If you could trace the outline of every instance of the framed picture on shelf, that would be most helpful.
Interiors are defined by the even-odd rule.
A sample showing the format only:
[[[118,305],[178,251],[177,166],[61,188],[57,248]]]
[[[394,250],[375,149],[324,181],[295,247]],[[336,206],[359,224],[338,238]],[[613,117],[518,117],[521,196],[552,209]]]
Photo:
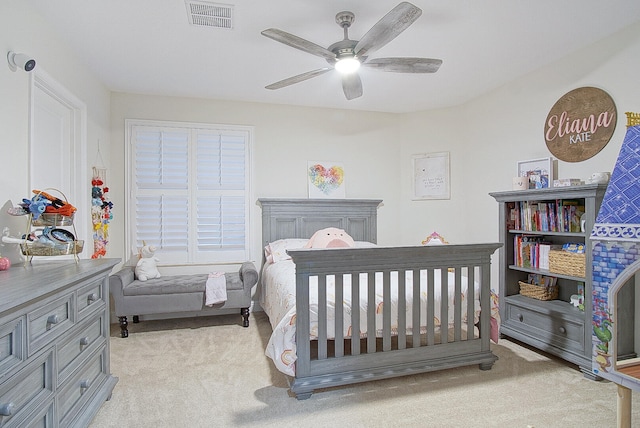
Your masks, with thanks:
[[[552,187],[554,178],[553,169],[553,160],[553,157],[544,158],[522,161],[517,161],[517,177],[526,177],[529,182],[528,189],[534,189],[547,188]]]

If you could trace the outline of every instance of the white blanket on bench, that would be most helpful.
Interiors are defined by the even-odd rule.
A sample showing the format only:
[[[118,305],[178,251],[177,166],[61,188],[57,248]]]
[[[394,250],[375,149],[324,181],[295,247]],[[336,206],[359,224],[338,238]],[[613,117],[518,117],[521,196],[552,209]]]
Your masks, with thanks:
[[[205,306],[212,306],[215,304],[223,303],[227,301],[226,282],[226,278],[224,272],[211,272],[208,277],[205,288]]]

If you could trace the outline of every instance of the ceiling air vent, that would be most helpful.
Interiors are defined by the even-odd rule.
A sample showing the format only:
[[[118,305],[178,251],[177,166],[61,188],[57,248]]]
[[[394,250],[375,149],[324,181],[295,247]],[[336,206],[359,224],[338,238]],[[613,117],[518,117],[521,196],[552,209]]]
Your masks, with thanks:
[[[233,7],[232,5],[214,3],[199,1],[193,1],[187,0],[186,3],[189,21],[190,25],[228,29],[232,29]]]

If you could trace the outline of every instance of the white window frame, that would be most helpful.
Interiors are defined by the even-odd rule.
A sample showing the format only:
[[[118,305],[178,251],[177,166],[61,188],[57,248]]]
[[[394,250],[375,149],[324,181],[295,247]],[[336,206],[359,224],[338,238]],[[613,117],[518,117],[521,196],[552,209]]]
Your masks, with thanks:
[[[251,216],[250,202],[253,198],[252,193],[252,160],[254,127],[250,126],[150,120],[125,119],[125,141],[126,145],[125,162],[126,166],[125,187],[128,191],[128,195],[125,199],[125,226],[126,232],[125,245],[134,255],[140,247],[140,243],[136,241],[136,199],[139,193],[136,187],[135,171],[136,159],[133,132],[137,127],[147,127],[151,129],[180,129],[190,133],[189,154],[189,205],[190,209],[188,217],[189,240],[187,254],[179,254],[163,253],[162,249],[157,250],[156,255],[160,260],[159,264],[177,266],[185,265],[222,264],[240,263],[252,259],[250,242],[253,242],[253,230]],[[198,252],[197,235],[195,217],[196,198],[195,181],[197,160],[195,147],[197,142],[194,136],[196,132],[203,131],[208,132],[215,132],[245,135],[245,174],[244,205],[245,231],[244,236],[245,240],[243,249],[236,251],[221,251],[213,253],[206,253]]]

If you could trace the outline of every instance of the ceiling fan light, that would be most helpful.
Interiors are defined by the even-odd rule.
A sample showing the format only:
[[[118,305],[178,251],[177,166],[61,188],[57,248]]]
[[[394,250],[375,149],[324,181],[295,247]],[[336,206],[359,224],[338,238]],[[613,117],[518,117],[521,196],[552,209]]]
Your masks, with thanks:
[[[335,69],[339,72],[343,74],[349,74],[354,72],[358,70],[360,66],[360,61],[352,57],[347,57],[349,58],[344,58],[337,61],[335,65]]]

